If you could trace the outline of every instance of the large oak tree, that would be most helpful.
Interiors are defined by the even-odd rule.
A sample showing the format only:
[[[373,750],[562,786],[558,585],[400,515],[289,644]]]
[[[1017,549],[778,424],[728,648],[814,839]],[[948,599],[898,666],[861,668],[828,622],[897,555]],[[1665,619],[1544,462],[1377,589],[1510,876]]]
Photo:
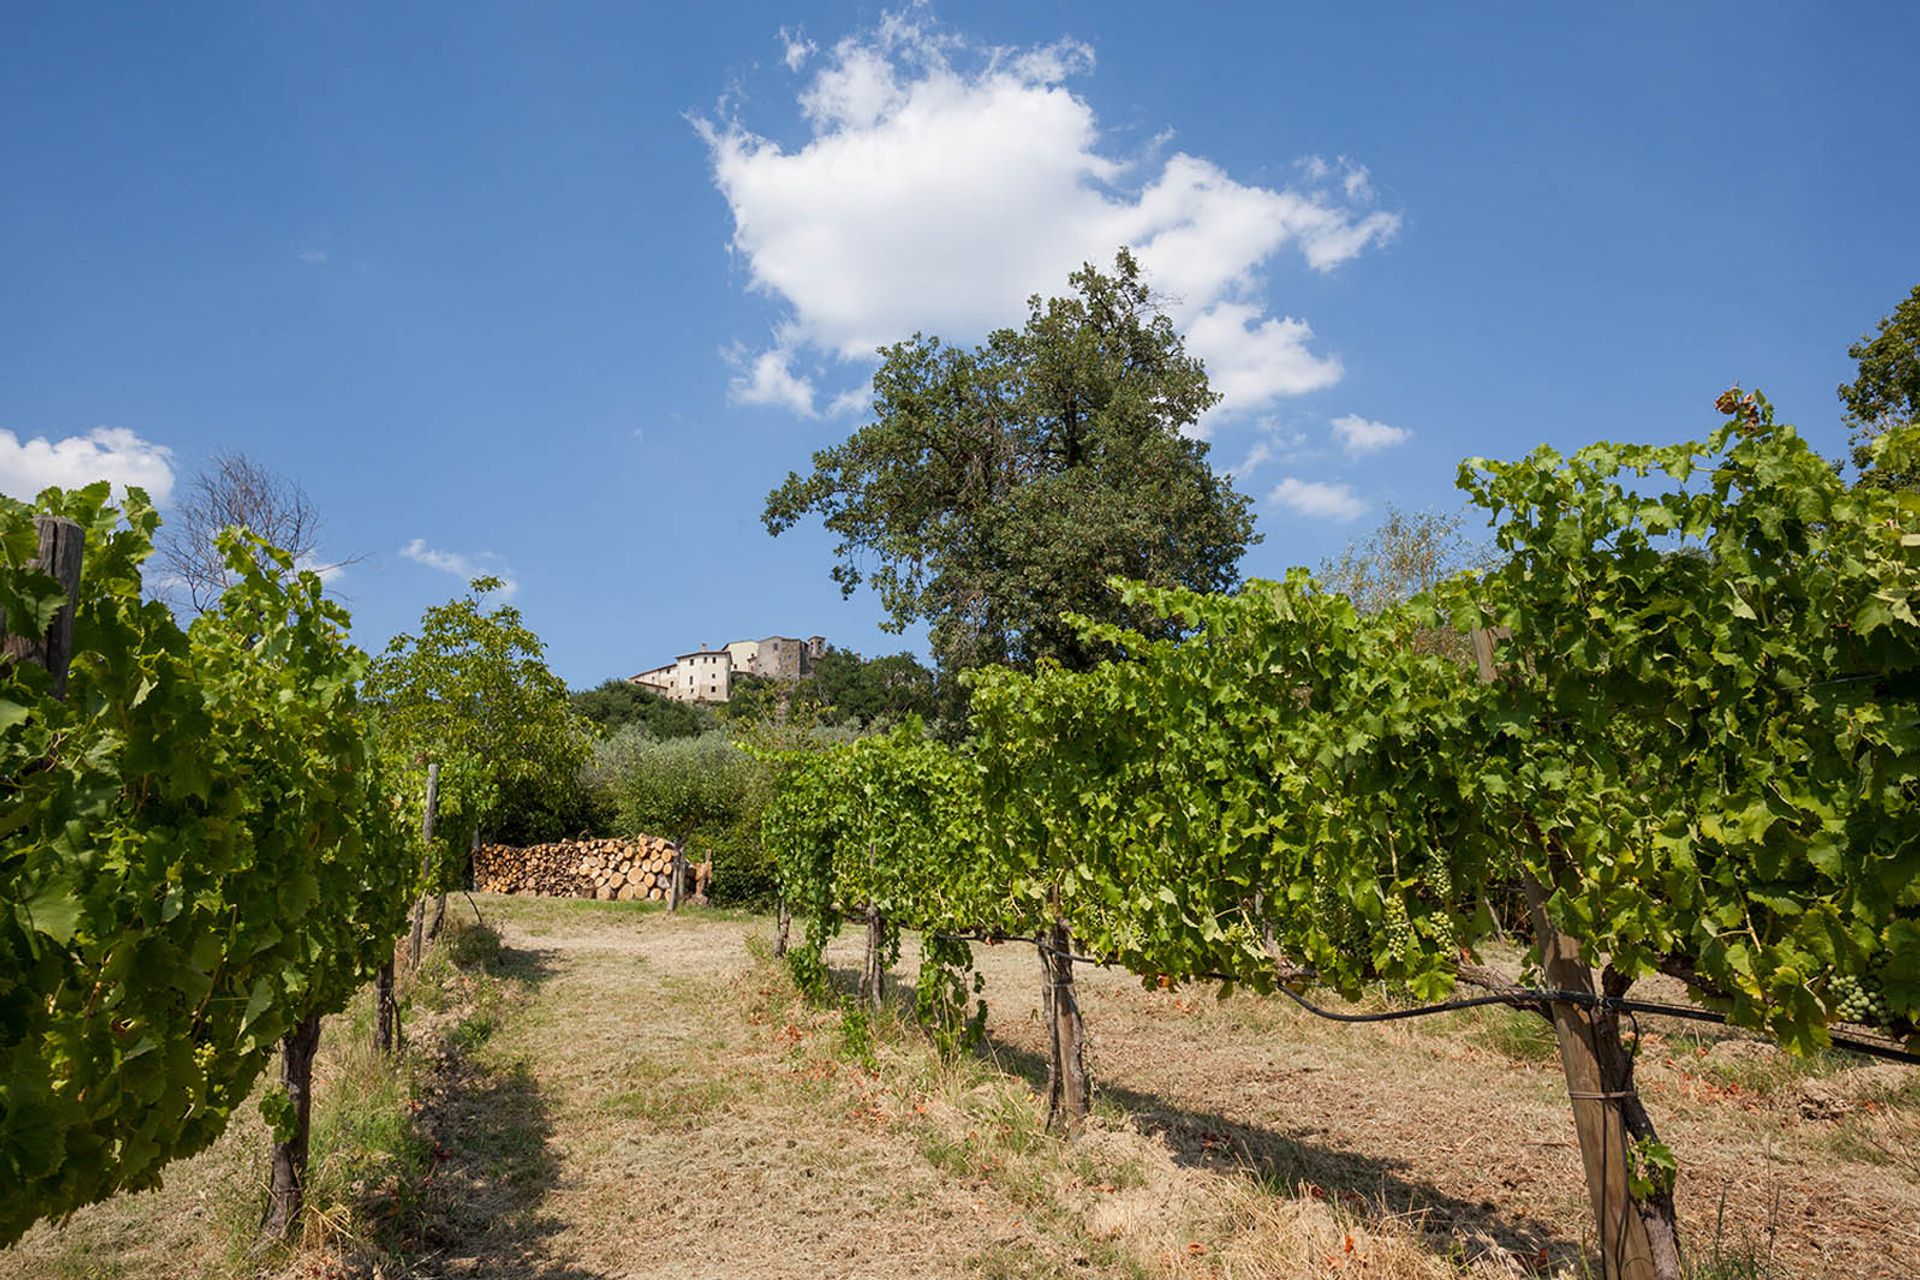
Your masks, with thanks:
[[[1920,488],[1920,472],[1883,465],[1875,454],[1875,443],[1889,431],[1920,420],[1920,284],[1888,316],[1882,318],[1874,335],[1864,337],[1848,348],[1848,356],[1857,362],[1857,379],[1837,388],[1844,408],[1844,421],[1853,428],[1852,457],[1865,485],[1887,488]]]
[[[1030,665],[1044,656],[1079,669],[1101,656],[1061,615],[1070,611],[1160,633],[1166,621],[1130,612],[1106,584],[1114,576],[1216,592],[1233,586],[1242,551],[1256,539],[1248,499],[1207,464],[1208,445],[1189,433],[1219,398],[1166,315],[1156,307],[1132,255],[1122,249],[1109,275],[1089,264],[1071,275],[1069,297],[1033,299],[1023,328],[999,330],[971,351],[920,334],[885,349],[873,384],[875,420],[843,443],[815,454],[810,475],[793,474],[769,496],[763,520],[776,536],[812,514],[839,538],[833,575],[848,595],[864,582],[877,591],[895,630],[925,620],[936,660],[948,674],[988,664]]]

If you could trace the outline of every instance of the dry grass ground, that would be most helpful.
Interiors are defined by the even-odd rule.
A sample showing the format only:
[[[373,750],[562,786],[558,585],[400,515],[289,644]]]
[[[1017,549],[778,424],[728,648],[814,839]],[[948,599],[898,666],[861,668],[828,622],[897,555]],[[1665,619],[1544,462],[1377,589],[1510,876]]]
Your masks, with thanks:
[[[1282,1193],[1325,1196],[1390,1215],[1441,1256],[1476,1256],[1491,1247],[1549,1273],[1576,1273],[1591,1237],[1578,1155],[1550,1030],[1536,1016],[1497,1009],[1374,1026],[1329,1025],[1281,1001],[1241,995],[1217,1001],[1209,988],[1148,991],[1126,974],[1083,970],[1080,983],[1098,1095],[1194,1169],[1246,1171]],[[1832,1054],[1807,1062],[1725,1033],[1702,1037],[1696,1025],[1644,1018],[1645,1044],[1637,1080],[1662,1135],[1682,1162],[1677,1204],[1693,1262],[1705,1274],[1909,1278],[1920,1273],[1920,1071]],[[1043,1071],[1044,1038],[1037,1017],[1037,963],[1028,947],[979,949],[991,1011],[989,1033],[1003,1062],[1037,1080]]]
[[[163,1187],[135,1195],[124,1195],[81,1211],[63,1226],[37,1225],[14,1247],[0,1252],[0,1276],[8,1280],[114,1280],[122,1277],[161,1280],[189,1280],[232,1273],[232,1241],[246,1230],[248,1216],[257,1225],[271,1135],[256,1108],[250,1105],[237,1112],[226,1133],[205,1152],[169,1167]],[[334,1037],[323,1033],[321,1061],[315,1064],[317,1077],[328,1070]]]
[[[272,1066],[217,1141],[199,1155],[168,1164],[161,1187],[89,1206],[61,1225],[41,1223],[10,1249],[0,1250],[0,1280],[90,1280],[125,1277],[146,1280],[237,1280],[241,1277],[318,1277],[368,1272],[446,1217],[449,1199],[432,1185],[438,1161],[426,1129],[451,1093],[467,1094],[466,1049],[526,990],[524,981],[491,972],[497,957],[492,933],[452,923],[418,975],[402,983],[407,1054],[396,1063],[371,1049],[371,992],[363,991],[346,1013],[326,1019],[315,1069],[315,1107],[305,1229],[295,1247],[260,1248],[256,1237],[265,1201],[269,1131],[256,1104],[276,1074]]]
[[[1271,999],[1145,990],[1122,974],[1089,973],[1082,983],[1099,1105],[1085,1136],[1067,1144],[1044,1135],[1032,1083],[1041,1071],[1037,963],[1029,948],[980,949],[991,1011],[989,1058],[943,1065],[915,1032],[804,1005],[765,953],[765,920],[574,901],[481,899],[505,943],[496,965],[511,995],[462,1014],[422,1086],[415,1124],[432,1154],[416,1184],[365,1186],[339,1218],[348,1231],[379,1221],[381,1196],[410,1200],[400,1241],[389,1250],[318,1247],[281,1266],[293,1272],[592,1280],[646,1277],[1289,1277],[1354,1274],[1390,1278],[1582,1276],[1585,1206],[1562,1087],[1544,1027],[1503,1011],[1375,1028],[1329,1027]],[[1642,1080],[1658,1124],[1681,1158],[1680,1210],[1700,1277],[1911,1277],[1920,1269],[1920,1073],[1830,1060],[1803,1065],[1746,1042],[1706,1042],[1649,1024]],[[227,1221],[256,1209],[260,1122],[249,1113],[215,1149],[175,1170],[163,1190],[98,1206],[0,1256],[0,1277],[237,1275]],[[858,968],[857,940],[842,939],[829,957],[844,974]]]

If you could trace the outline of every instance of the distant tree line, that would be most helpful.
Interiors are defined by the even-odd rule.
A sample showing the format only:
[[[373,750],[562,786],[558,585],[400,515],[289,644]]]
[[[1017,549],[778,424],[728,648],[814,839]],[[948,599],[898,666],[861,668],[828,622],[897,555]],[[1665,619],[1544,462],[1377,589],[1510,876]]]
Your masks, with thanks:
[[[785,746],[840,740],[890,728],[911,719],[936,722],[943,702],[934,672],[908,652],[869,659],[849,649],[831,648],[815,663],[811,679],[789,683],[747,675],[735,676],[732,700],[724,704],[687,703],[618,677],[570,694],[571,709],[596,734],[590,757],[582,767],[514,781],[504,786],[487,831],[487,839],[522,845],[560,839],[642,832],[682,841],[694,856],[712,857],[716,865],[714,895],[722,904],[755,905],[770,900],[773,881],[759,839],[760,816],[769,788],[766,765],[742,744]]]

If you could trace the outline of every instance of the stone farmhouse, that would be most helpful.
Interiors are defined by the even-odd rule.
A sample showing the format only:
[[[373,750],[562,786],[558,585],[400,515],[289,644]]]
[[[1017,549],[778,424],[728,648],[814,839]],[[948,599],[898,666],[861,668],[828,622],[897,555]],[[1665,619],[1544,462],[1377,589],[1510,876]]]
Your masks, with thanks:
[[[789,682],[810,678],[815,662],[825,654],[828,642],[820,635],[802,639],[772,635],[764,639],[734,641],[715,651],[704,645],[697,651],[677,656],[673,662],[630,676],[628,682],[641,685],[683,702],[729,702],[735,675],[745,674]]]

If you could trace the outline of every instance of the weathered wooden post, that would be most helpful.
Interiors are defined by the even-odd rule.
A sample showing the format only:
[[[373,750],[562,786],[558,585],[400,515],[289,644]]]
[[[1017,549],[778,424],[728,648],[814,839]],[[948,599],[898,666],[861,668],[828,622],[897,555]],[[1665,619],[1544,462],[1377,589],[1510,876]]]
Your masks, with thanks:
[[[1080,1130],[1090,1106],[1090,1086],[1084,1056],[1084,1023],[1077,1003],[1070,932],[1064,923],[1057,921],[1042,936],[1039,949],[1043,971],[1043,1020],[1048,1024],[1050,1048],[1047,1127],[1052,1128],[1057,1122],[1070,1134]]]
[[[427,930],[427,942],[432,942],[437,936],[444,922],[450,892],[444,888],[437,894],[433,914]],[[480,847],[480,832],[477,825],[472,833],[469,849],[469,875],[474,857]]]
[[[44,634],[17,634],[7,630],[0,655],[9,661],[31,663],[49,671],[53,697],[64,700],[73,647],[74,617],[84,556],[85,532],[79,524],[63,517],[41,516],[34,518],[39,547],[27,567],[48,573],[60,584],[67,601],[57,611]],[[5,630],[4,620],[0,618],[0,630]]]
[[[432,843],[440,767],[439,762],[429,763],[427,792],[422,821],[423,854],[422,869],[422,891],[413,908],[410,936],[409,970],[418,969],[424,944],[425,906],[426,902],[425,881],[432,868]]]
[[[669,906],[670,913],[677,912],[681,904],[683,889],[683,876],[685,864],[684,855],[680,844],[676,842],[673,847],[672,857],[670,861]]]
[[[777,901],[777,919],[776,936],[773,949],[773,955],[776,959],[784,957],[788,953],[791,923],[791,913],[787,898],[783,894]]]
[[[1633,1196],[1628,1178],[1634,1140],[1655,1138],[1650,1120],[1632,1084],[1633,1059],[1620,1040],[1617,1015],[1586,1003],[1563,1001],[1550,1008],[1601,1248],[1604,1280],[1679,1280],[1681,1273],[1672,1191],[1660,1188],[1645,1198]],[[1552,890],[1529,874],[1523,882],[1547,988],[1598,997],[1592,967],[1583,959],[1579,940],[1558,928],[1546,910]],[[1501,628],[1471,632],[1480,679],[1491,684],[1500,675],[1494,647],[1511,633]],[[1540,852],[1551,863],[1556,855],[1529,818],[1526,825]]]

